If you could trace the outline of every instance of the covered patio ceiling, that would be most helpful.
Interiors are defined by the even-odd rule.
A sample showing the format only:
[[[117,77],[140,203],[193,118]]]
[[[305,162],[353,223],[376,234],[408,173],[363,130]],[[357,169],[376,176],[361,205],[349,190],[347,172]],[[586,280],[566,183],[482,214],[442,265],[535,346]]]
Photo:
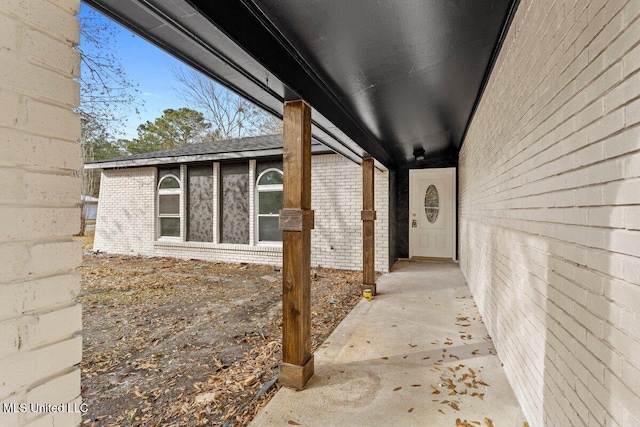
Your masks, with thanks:
[[[383,165],[392,169],[413,164],[415,149],[424,149],[426,158],[456,155],[519,0],[230,0],[85,0],[89,4],[176,57],[281,118],[284,101],[302,98],[312,106],[312,132],[314,137],[336,151],[357,162],[370,155]]]

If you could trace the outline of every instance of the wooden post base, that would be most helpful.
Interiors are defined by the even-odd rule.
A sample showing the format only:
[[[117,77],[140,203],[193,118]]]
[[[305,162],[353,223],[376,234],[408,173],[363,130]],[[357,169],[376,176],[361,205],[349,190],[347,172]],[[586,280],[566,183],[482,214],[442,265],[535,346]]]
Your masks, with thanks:
[[[303,390],[307,383],[312,377],[314,373],[314,356],[312,355],[308,361],[302,366],[300,366],[282,362],[279,367],[279,383],[283,386],[297,390]]]

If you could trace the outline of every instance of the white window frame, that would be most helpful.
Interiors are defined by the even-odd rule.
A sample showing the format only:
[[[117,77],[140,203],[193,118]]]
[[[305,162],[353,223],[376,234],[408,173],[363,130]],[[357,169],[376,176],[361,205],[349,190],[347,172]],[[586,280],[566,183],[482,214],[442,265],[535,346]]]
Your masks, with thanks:
[[[182,222],[180,205],[182,204],[182,190],[183,188],[181,179],[177,176],[173,174],[167,174],[160,179],[157,185],[156,202],[157,210],[156,208],[157,228],[157,239],[161,240],[182,241]],[[179,195],[179,209],[178,214],[160,214],[160,195]],[[161,233],[161,218],[178,218],[180,222],[179,231],[179,236],[163,236]],[[160,187],[163,181],[168,178],[173,178],[178,182],[179,188],[161,189]]]
[[[259,192],[273,192],[278,191],[283,192],[283,184],[260,185],[259,182],[262,177],[269,172],[275,171],[279,173],[283,176],[283,171],[276,168],[269,168],[259,174],[256,180],[255,199],[255,222],[256,236],[255,238],[258,245],[282,245],[282,241],[261,241],[259,229],[260,221],[259,222],[260,217],[275,217],[279,218],[279,214],[260,214],[260,203]]]

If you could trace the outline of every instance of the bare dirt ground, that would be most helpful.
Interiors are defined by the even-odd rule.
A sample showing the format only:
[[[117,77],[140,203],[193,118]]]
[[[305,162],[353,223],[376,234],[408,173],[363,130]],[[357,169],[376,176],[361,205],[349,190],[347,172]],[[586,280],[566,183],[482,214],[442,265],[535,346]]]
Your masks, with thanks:
[[[245,426],[268,401],[279,387],[274,381],[281,356],[281,271],[275,266],[218,263],[195,260],[85,254],[83,265],[79,268],[82,278],[83,329],[82,396],[89,409],[83,417],[83,426]],[[359,272],[324,269],[312,269],[312,348],[317,348],[360,299],[358,287],[362,277]],[[83,241],[85,250],[91,249],[91,237]]]

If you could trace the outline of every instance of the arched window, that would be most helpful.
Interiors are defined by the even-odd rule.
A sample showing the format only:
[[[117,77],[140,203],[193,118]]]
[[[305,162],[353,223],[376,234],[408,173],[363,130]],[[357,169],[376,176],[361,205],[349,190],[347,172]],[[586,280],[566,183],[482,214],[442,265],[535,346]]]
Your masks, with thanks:
[[[158,182],[158,233],[159,237],[180,237],[180,201],[181,187],[179,178],[174,175],[166,175]]]
[[[260,174],[257,180],[256,190],[257,220],[257,233],[259,242],[282,242],[282,233],[279,227],[279,211],[283,206],[283,172],[277,169],[268,169]]]

